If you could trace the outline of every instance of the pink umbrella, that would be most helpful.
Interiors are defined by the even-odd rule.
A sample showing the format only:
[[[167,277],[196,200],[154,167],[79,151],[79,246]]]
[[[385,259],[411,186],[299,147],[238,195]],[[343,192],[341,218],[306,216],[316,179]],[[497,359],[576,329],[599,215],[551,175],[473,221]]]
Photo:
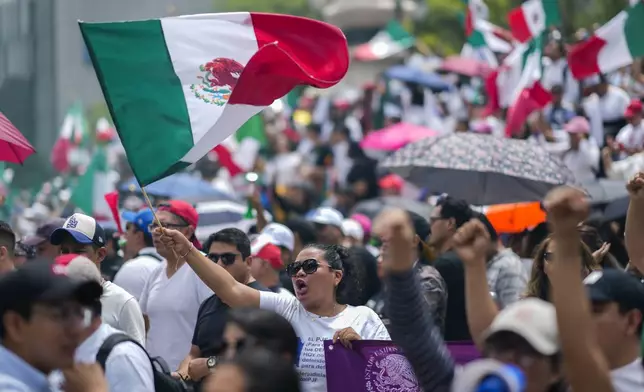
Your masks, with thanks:
[[[445,59],[439,68],[439,71],[451,72],[462,75],[472,77],[478,76],[485,77],[491,70],[489,65],[481,61],[475,59],[457,56],[452,56]]]
[[[22,164],[26,158],[35,152],[35,150],[27,140],[13,124],[7,119],[5,115],[0,112],[0,161],[14,163]]]
[[[364,149],[386,151],[395,151],[410,143],[429,137],[439,135],[436,131],[426,128],[410,124],[403,123],[399,123],[375,132],[371,132],[361,141],[360,146]]]

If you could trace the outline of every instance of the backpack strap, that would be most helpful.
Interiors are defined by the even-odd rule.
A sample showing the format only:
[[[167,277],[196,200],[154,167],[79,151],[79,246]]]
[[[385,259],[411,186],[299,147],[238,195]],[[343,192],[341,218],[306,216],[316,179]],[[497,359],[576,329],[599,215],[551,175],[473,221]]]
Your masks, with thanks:
[[[142,345],[134,339],[128,335],[124,333],[116,333],[111,335],[103,342],[98,351],[96,355],[96,362],[100,364],[104,371],[105,369],[106,362],[109,355],[116,345],[125,342],[131,342],[135,344],[141,348],[145,354],[149,357],[148,353]]]

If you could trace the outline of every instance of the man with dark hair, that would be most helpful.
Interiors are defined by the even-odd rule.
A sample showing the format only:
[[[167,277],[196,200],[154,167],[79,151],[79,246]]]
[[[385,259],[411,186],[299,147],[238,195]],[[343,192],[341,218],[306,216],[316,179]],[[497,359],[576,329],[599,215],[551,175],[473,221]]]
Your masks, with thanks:
[[[54,231],[51,236],[51,244],[60,245],[62,254],[75,254],[84,256],[91,260],[100,270],[100,265],[107,255],[107,251],[105,247],[107,242],[105,232],[100,224],[94,218],[77,212],[67,219],[62,227]],[[141,343],[145,341],[145,328],[141,309],[135,298],[121,287],[109,281],[102,279],[103,294],[101,298],[103,311],[102,317],[104,322],[128,334]]]
[[[50,263],[45,261],[33,261],[0,277],[0,391],[7,392],[42,391],[49,390],[48,374],[56,369],[68,369],[73,365],[75,351],[80,341],[85,319],[86,308],[97,301],[103,291],[97,282],[81,282],[57,273]]]
[[[453,236],[459,228],[473,217],[473,212],[466,202],[449,197],[445,197],[439,200],[430,217],[430,226],[431,234],[429,240],[429,244],[439,256],[432,265],[439,271],[447,286],[448,300],[445,322],[445,341],[462,341],[471,340],[467,320],[465,306],[465,291],[464,268],[461,260],[453,250]]]
[[[114,283],[120,286],[134,296],[138,302],[146,282],[151,274],[163,261],[163,257],[158,254],[154,246],[149,228],[149,226],[153,223],[154,217],[153,211],[147,208],[136,213],[132,212],[128,212],[121,214],[126,223],[126,232],[124,233],[125,245],[125,256],[126,262],[121,268],[114,278]]]
[[[14,269],[14,254],[15,248],[16,238],[15,234],[9,225],[9,224],[3,221],[0,221],[0,274],[8,272]]]
[[[221,350],[223,339],[223,333],[227,318],[228,306],[222,302],[215,293],[201,304],[199,310],[189,353],[181,363],[177,371],[176,376],[198,382],[210,373],[216,365],[216,356]],[[227,270],[237,281],[245,284],[257,290],[268,291],[268,289],[260,284],[251,276],[250,267],[252,262],[250,241],[245,233],[235,228],[227,228],[213,234],[208,238],[203,249],[207,252],[207,257]]]
[[[66,220],[62,218],[54,218],[47,221],[39,227],[34,235],[27,236],[23,241],[24,245],[35,248],[37,256],[52,260],[58,256],[60,252],[60,246],[51,244],[50,239],[52,233],[57,229],[63,226]]]

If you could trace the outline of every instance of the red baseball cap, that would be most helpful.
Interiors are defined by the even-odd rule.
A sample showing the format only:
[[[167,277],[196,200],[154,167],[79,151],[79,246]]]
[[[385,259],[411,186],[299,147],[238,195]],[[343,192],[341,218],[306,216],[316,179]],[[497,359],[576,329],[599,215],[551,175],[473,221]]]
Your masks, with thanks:
[[[198,213],[194,207],[190,203],[180,200],[170,200],[159,205],[157,211],[166,211],[182,218],[190,226],[194,229],[196,229],[198,225],[199,217]],[[201,250],[202,246],[194,234],[190,240],[197,249]]]
[[[641,101],[638,99],[633,99],[628,106],[625,112],[624,116],[628,118],[632,117],[637,114],[642,114],[643,109],[643,105]]]
[[[54,263],[56,265],[62,266],[66,266],[74,259],[80,255],[78,254],[62,254],[55,258]]]
[[[283,264],[281,256],[281,251],[279,247],[269,242],[271,237],[263,234],[258,237],[251,245],[251,255],[258,258],[266,261],[270,264],[272,268],[276,270],[280,270],[283,268]]]

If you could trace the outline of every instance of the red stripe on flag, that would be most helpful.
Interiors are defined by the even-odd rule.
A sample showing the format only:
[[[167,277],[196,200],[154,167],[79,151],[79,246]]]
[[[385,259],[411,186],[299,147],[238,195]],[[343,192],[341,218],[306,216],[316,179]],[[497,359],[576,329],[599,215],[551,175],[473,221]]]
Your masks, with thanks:
[[[547,90],[537,81],[531,88],[527,88],[523,90],[513,105],[508,110],[506,121],[506,136],[510,137],[521,130],[529,115],[535,111],[541,109],[547,105],[552,99],[551,93]]]
[[[231,153],[226,146],[220,144],[211,150],[217,155],[218,161],[220,165],[228,170],[231,177],[234,177],[244,172],[235,162]]]
[[[320,88],[328,88],[338,83],[346,74],[350,61],[346,38],[340,29],[327,23],[295,16],[258,13],[251,13],[251,19],[259,49],[246,65],[229,99],[229,104],[243,104],[257,106],[267,106],[288,93],[297,85],[305,84]]]
[[[466,13],[465,22],[465,37],[468,38],[473,33],[474,29],[474,23],[472,13],[470,8],[468,4]]]
[[[522,7],[518,7],[511,10],[508,14],[508,23],[513,36],[517,40],[522,43],[529,41],[532,37],[532,34],[528,26]]]
[[[355,59],[362,61],[373,61],[378,59],[373,52],[370,44],[363,44],[356,47],[356,48],[353,55]]]
[[[116,223],[119,234],[123,234],[123,230],[122,228],[120,216],[118,208],[119,199],[119,195],[117,191],[104,194],[104,198],[110,209],[110,211],[115,222]]]
[[[597,74],[601,72],[598,62],[599,53],[607,43],[606,41],[594,35],[587,41],[575,45],[569,50],[568,59],[568,64],[571,72],[574,77],[579,80]]]
[[[497,83],[497,79],[501,68],[497,68],[486,77],[485,82],[485,90],[488,97],[488,102],[485,109],[484,116],[488,116],[493,115],[501,108],[500,105],[499,95]]]

